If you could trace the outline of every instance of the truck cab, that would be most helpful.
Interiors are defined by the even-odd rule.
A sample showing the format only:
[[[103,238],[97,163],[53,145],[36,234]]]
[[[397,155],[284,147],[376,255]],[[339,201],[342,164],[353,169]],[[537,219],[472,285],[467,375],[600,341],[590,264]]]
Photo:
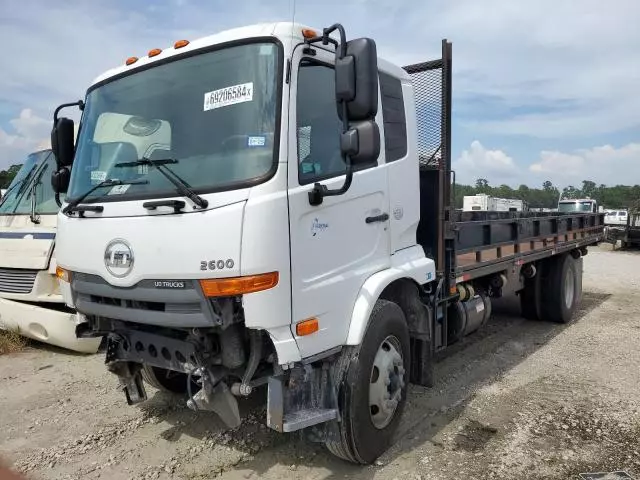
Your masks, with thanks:
[[[49,148],[29,155],[7,189],[0,204],[0,328],[16,330],[24,336],[64,348],[85,352],[96,352],[99,343],[99,339],[78,339],[75,334],[77,315],[65,306],[56,274],[55,246],[57,215],[59,208],[49,179],[56,166],[55,158]]]
[[[587,198],[582,199],[563,199],[559,201],[558,206],[558,212],[590,212],[594,213],[598,212],[598,208],[597,201],[593,199]]]

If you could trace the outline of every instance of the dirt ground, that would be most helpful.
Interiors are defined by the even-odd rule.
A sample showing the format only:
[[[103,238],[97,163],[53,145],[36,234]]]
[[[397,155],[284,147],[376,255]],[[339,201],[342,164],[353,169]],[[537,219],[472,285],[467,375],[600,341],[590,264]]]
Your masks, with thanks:
[[[263,397],[243,403],[244,423],[238,429],[226,432],[214,414],[196,414],[150,388],[150,400],[137,407],[129,407],[116,387],[116,379],[104,369],[102,355],[80,356],[42,346],[0,357],[0,457],[13,463],[14,467],[31,478],[64,479],[251,479],[424,479],[577,479],[579,473],[623,470],[640,479],[640,348],[640,252],[611,251],[605,247],[591,249],[585,260],[584,299],[576,321],[568,326],[521,320],[516,302],[505,300],[496,305],[494,318],[485,329],[471,336],[437,361],[434,389],[412,388],[396,443],[374,466],[356,467],[331,457],[322,446],[308,442],[298,435],[282,436],[264,427]]]

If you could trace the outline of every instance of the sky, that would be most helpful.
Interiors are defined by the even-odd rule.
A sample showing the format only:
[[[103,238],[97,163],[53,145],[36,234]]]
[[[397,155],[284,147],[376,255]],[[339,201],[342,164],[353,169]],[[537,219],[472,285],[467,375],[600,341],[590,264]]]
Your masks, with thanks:
[[[22,161],[28,153],[47,145],[55,105],[83,98],[93,79],[105,70],[122,64],[129,55],[143,56],[150,48],[171,46],[179,38],[193,39],[233,27],[268,21],[295,21],[320,28],[339,21],[345,25],[348,37],[367,36],[376,39],[379,56],[403,66],[440,57],[441,39],[453,42],[453,87],[452,160],[458,183],[474,183],[477,178],[486,178],[491,185],[538,186],[549,179],[557,186],[580,186],[583,179],[610,185],[640,183],[640,5],[637,0],[419,0],[268,0],[205,1],[189,0],[146,1],[142,0],[67,0],[63,2],[24,0],[17,2],[2,2],[0,9],[0,41],[4,46],[0,58],[0,169]]]

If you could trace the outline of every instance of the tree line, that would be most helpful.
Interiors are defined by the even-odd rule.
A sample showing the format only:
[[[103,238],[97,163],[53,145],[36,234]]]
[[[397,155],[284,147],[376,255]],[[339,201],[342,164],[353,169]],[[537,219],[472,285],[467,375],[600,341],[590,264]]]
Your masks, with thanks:
[[[454,185],[454,200],[456,208],[462,208],[464,196],[481,193],[500,198],[520,199],[526,201],[530,208],[556,208],[561,191],[549,180],[545,181],[540,188],[533,188],[523,184],[514,189],[507,185],[491,186],[487,179],[479,178],[474,185]],[[610,209],[627,208],[636,203],[640,198],[640,185],[628,186],[623,185],[609,186],[603,184],[597,185],[594,181],[584,180],[581,187],[571,186],[563,188],[562,193],[563,198],[583,198],[588,197],[596,200],[598,204]]]
[[[482,193],[495,197],[525,200],[530,207],[537,208],[556,208],[560,193],[559,189],[548,180],[544,182],[540,188],[533,188],[523,184],[514,189],[507,185],[491,186],[486,178],[478,178],[474,185],[454,185],[454,200],[456,208],[462,208],[464,196]],[[563,188],[563,198],[583,198],[588,197],[596,200],[598,204],[610,209],[627,208],[640,200],[640,185],[629,186],[619,185],[609,187],[603,184],[598,185],[594,182],[589,180],[583,180],[581,188],[570,186]],[[16,164],[11,166],[6,170],[0,170],[0,188],[6,189],[10,184],[22,165]]]
[[[0,188],[4,189],[8,188],[8,187],[15,176],[22,166],[21,164],[15,164],[10,166],[7,170],[0,170]]]

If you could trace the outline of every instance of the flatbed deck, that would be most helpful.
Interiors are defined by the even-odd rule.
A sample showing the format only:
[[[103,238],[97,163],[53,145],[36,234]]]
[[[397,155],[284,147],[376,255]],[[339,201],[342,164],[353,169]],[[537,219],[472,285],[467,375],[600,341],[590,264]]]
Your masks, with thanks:
[[[451,223],[454,238],[455,252],[455,274],[457,283],[483,276],[508,268],[509,264],[523,264],[554,255],[561,252],[596,244],[603,240],[604,226],[604,214],[597,213],[515,212],[455,212]]]

